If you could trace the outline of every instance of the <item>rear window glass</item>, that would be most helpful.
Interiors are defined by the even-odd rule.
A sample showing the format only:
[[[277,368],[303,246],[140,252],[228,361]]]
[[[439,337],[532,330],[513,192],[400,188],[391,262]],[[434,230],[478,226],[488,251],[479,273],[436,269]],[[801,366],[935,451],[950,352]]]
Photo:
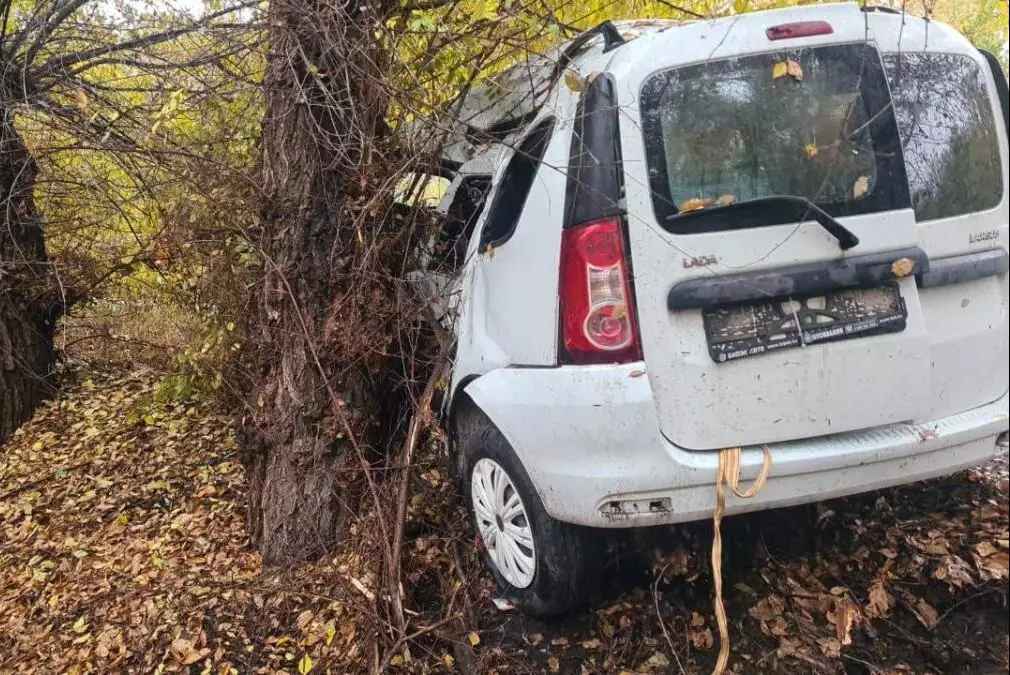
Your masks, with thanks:
[[[642,118],[654,204],[661,223],[679,211],[776,195],[789,195],[807,198],[835,217],[904,207],[908,205],[907,185],[897,148],[897,133],[879,53],[867,45],[838,45],[729,59],[662,72],[647,80],[642,95]],[[679,231],[675,218],[667,228]],[[735,225],[728,217],[726,230]]]
[[[984,71],[973,59],[965,55],[928,53],[905,53],[885,56],[884,62],[889,78],[904,155],[913,208],[919,221],[956,216],[991,209],[1001,203],[1003,186],[998,137],[993,106],[989,98]]]

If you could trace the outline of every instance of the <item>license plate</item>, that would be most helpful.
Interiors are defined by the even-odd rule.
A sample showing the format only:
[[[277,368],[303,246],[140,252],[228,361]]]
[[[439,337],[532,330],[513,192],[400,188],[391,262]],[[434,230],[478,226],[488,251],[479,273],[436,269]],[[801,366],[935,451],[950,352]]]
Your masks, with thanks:
[[[819,296],[802,298],[784,297],[737,305],[713,307],[703,311],[703,320],[710,354],[713,360],[720,363],[758,355],[776,350],[902,331],[906,327],[907,310],[896,283],[871,288],[842,290]]]

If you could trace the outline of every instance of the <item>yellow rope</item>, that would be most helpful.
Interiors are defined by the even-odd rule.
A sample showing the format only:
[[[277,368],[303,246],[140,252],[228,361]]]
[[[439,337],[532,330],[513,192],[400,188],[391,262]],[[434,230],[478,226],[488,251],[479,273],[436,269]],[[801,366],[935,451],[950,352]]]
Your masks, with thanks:
[[[741,448],[724,449],[719,452],[716,482],[716,492],[717,502],[713,518],[714,530],[711,560],[715,589],[714,603],[720,638],[719,655],[712,675],[722,675],[728,663],[731,650],[727,618],[723,602],[721,559],[722,553],[721,522],[725,508],[725,496],[724,483],[738,498],[747,499],[754,497],[766,483],[772,464],[771,450],[764,445],[762,467],[751,488],[743,493],[739,490],[741,458]]]

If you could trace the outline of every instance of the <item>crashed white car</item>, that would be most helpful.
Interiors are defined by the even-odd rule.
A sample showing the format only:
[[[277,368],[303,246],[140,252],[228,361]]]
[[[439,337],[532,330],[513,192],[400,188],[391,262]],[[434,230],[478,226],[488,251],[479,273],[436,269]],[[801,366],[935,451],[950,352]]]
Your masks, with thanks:
[[[513,71],[480,96],[450,155],[453,178],[442,206],[448,225],[425,282],[440,294],[457,340],[448,403],[462,483],[491,568],[507,596],[530,613],[561,613],[586,598],[599,568],[592,528],[630,528],[709,518],[714,508],[718,450],[742,447],[742,478],[754,479],[767,446],[773,461],[769,481],[753,500],[729,500],[727,513],[800,504],[927,478],[981,463],[1007,445],[1008,416],[1008,86],[998,61],[940,23],[837,3],[754,13],[712,21],[607,23],[575,39],[544,59]]]

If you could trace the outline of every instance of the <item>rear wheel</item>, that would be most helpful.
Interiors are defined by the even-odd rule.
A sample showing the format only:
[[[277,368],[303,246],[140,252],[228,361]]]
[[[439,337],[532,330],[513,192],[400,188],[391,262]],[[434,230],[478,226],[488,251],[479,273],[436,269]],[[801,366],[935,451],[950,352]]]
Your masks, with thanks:
[[[480,423],[458,439],[464,491],[472,520],[483,545],[487,564],[506,597],[525,613],[533,615],[555,615],[567,613],[587,603],[594,588],[599,565],[597,538],[591,530],[556,521],[547,514],[533,485],[510,445],[494,425],[481,414]]]

